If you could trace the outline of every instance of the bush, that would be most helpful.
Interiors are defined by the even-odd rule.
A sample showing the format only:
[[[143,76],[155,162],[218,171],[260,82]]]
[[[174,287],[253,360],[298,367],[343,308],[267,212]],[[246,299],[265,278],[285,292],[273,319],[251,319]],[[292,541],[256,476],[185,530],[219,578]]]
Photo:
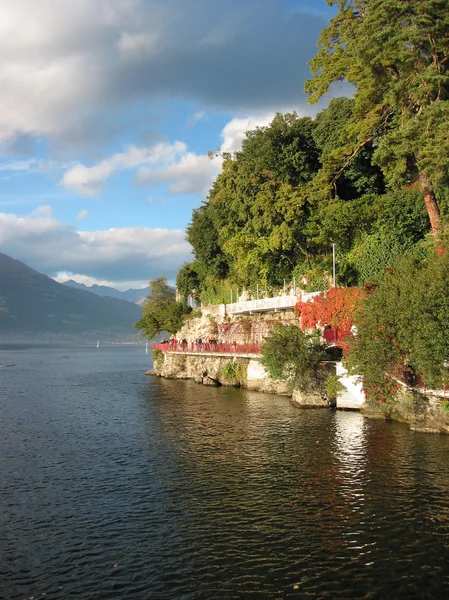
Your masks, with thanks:
[[[144,336],[151,339],[162,331],[167,331],[169,335],[174,334],[179,330],[182,325],[185,309],[182,303],[176,302],[176,294],[174,288],[168,285],[166,277],[162,276],[150,281],[150,284],[152,292],[142,310],[142,318],[135,324],[136,329],[142,331]]]
[[[345,389],[341,383],[338,376],[334,375],[331,375],[327,377],[325,384],[326,390],[326,394],[328,399],[336,399],[339,393]]]
[[[405,364],[421,376],[427,387],[439,388],[449,381],[447,362],[449,355],[449,288],[447,284],[449,277],[449,251],[438,255],[434,249],[423,260],[421,252],[413,252],[399,262],[396,269],[390,269],[385,272],[380,282],[364,302],[355,319],[358,333],[350,342],[349,365],[353,371],[363,376],[365,388],[369,397],[384,401],[394,398],[397,387],[395,378]]]
[[[161,351],[157,349],[153,349],[152,352],[152,356],[153,362],[156,366],[160,367],[163,364],[164,360],[164,353]]]
[[[230,383],[235,383],[241,385],[244,381],[246,377],[246,370],[245,366],[238,363],[232,361],[228,361],[224,366],[221,374],[224,380]]]
[[[290,390],[321,386],[321,380],[322,376],[319,371],[320,362],[325,359],[325,353],[320,341],[319,334],[309,334],[305,333],[295,326],[284,326],[278,325],[266,338],[263,346],[261,362],[273,380],[281,380],[285,382]]]

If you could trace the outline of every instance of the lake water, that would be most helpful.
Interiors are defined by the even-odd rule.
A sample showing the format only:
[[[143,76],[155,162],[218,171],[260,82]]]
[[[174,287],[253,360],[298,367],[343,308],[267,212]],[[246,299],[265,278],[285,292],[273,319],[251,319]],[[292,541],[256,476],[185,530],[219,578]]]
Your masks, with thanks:
[[[366,598],[449,598],[449,437],[410,432],[405,426],[366,420],[357,413],[294,409],[286,398],[231,389],[203,387],[188,381],[169,381],[144,376],[150,361],[143,347],[48,347],[0,346],[0,599],[95,600],[99,599]]]

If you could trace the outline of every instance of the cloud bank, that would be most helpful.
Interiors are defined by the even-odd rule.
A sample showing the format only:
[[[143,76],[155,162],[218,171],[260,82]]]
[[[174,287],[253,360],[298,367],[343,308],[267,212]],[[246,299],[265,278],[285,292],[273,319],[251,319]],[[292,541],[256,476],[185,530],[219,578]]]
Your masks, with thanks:
[[[131,146],[121,153],[115,154],[89,167],[82,164],[77,164],[66,171],[61,181],[62,185],[79,195],[87,197],[97,197],[102,192],[108,178],[115,173],[138,168],[134,181],[138,186],[150,186],[163,183],[168,185],[168,191],[172,194],[199,194],[204,197],[221,169],[223,160],[221,154],[211,157],[190,152],[183,142],[177,141],[172,144],[160,143],[150,147],[140,147]],[[273,120],[274,112],[260,117],[236,118],[230,121],[224,128],[221,135],[222,140],[221,151],[233,153],[241,149],[243,139],[248,130],[267,125]]]
[[[315,52],[314,46],[320,31],[326,24],[326,16],[311,11],[299,0],[299,10],[286,14],[280,0],[191,0],[65,0],[0,0],[1,19],[0,24],[0,142],[16,148],[32,147],[33,139],[48,139],[70,152],[118,134],[125,125],[114,116],[135,106],[171,99],[189,100],[204,108],[238,114],[261,113],[303,103],[303,82],[309,75],[307,62]]]
[[[191,261],[191,247],[185,239],[185,231],[145,227],[133,227],[113,228],[101,231],[79,231],[56,220],[48,206],[44,206],[24,217],[13,214],[0,213],[0,250],[39,271],[55,277],[61,272],[69,274],[81,274],[88,277],[93,281],[106,280],[122,287],[124,282],[140,282],[145,286],[150,279],[160,275],[165,275],[173,281],[180,266],[186,261]]]

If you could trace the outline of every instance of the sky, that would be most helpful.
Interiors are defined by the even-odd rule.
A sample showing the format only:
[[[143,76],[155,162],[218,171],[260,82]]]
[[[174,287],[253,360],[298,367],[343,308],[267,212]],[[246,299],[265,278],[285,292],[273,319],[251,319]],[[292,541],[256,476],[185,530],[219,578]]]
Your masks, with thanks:
[[[269,123],[277,111],[313,116],[328,103],[328,97],[318,106],[309,106],[302,88],[310,75],[308,63],[316,53],[319,34],[333,13],[323,0],[0,0],[0,251],[61,282],[71,278],[82,283],[111,285],[117,288],[144,287],[153,278],[164,274],[172,283],[181,264],[193,260],[185,231],[194,209],[200,205],[221,168],[221,157],[208,158],[208,150],[237,151],[246,131]]]

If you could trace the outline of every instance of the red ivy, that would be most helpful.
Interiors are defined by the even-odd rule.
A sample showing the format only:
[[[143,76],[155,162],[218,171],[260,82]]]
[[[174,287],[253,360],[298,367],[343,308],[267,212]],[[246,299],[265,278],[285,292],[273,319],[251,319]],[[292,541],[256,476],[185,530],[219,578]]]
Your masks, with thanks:
[[[299,301],[295,306],[295,310],[300,317],[301,328],[306,329],[312,329],[318,326],[322,327],[327,324],[334,328],[339,328],[340,338],[349,335],[351,328],[354,323],[354,316],[364,298],[368,295],[368,291],[364,288],[353,287],[349,288],[331,288],[328,292],[323,292],[308,302]]]

